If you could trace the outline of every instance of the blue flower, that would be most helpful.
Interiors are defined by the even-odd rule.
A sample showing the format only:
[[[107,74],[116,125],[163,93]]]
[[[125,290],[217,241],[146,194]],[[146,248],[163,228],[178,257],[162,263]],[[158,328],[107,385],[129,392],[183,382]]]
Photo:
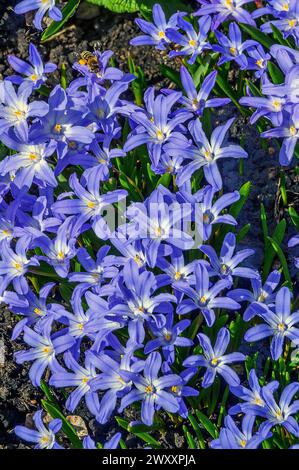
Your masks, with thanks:
[[[103,449],[114,449],[118,448],[120,439],[121,439],[121,433],[117,433],[114,435],[107,441],[105,443],[103,446]],[[99,448],[94,441],[90,436],[86,436],[83,440],[83,448],[92,450],[91,449],[95,450]]]
[[[178,18],[185,13],[176,13],[171,16],[167,22],[165,15],[163,10],[159,4],[155,4],[153,7],[153,23],[144,20],[139,18],[135,20],[136,23],[144,34],[135,38],[130,41],[130,44],[134,46],[151,45],[155,47],[160,50],[165,50],[168,45],[169,45],[170,41],[168,37],[168,29],[170,28],[177,29]]]
[[[270,349],[273,360],[278,360],[283,353],[283,350],[285,339],[288,338],[296,343],[299,343],[299,329],[294,326],[299,322],[299,310],[291,314],[291,295],[290,290],[286,287],[282,287],[276,295],[275,302],[275,313],[267,306],[260,303],[256,303],[254,308],[259,316],[263,319],[265,323],[259,324],[247,330],[244,339],[249,342],[258,341],[266,337],[273,336]]]
[[[199,310],[206,320],[208,326],[212,326],[215,320],[214,308],[222,308],[230,310],[235,310],[240,308],[240,305],[232,299],[223,296],[219,297],[219,293],[225,289],[231,286],[231,282],[225,279],[220,280],[213,285],[210,285],[209,274],[207,269],[203,262],[197,262],[194,269],[195,281],[195,289],[189,286],[187,282],[179,281],[175,284],[176,289],[184,293],[188,298],[183,300],[178,306],[177,311],[178,314],[188,314],[190,311]]]
[[[213,205],[213,199],[216,191],[211,186],[207,186],[203,195],[203,200],[196,207],[196,221],[198,225],[198,231],[203,241],[207,241],[210,237],[212,233],[212,229],[213,225],[221,223],[222,224],[237,225],[237,223],[233,216],[229,214],[221,214],[222,210],[240,199],[240,195],[238,191],[225,194],[219,197]]]
[[[182,111],[174,116],[171,114],[171,110],[174,105],[181,97],[181,92],[174,92],[166,96],[159,94],[155,99],[153,90],[150,89],[146,96],[146,109],[138,109],[129,117],[137,126],[129,135],[124,147],[124,151],[127,152],[143,144],[147,144],[151,160],[154,166],[157,166],[161,157],[162,149],[165,144],[170,142],[182,150],[189,146],[188,141],[183,135],[182,130],[179,126],[193,116],[187,111]]]
[[[30,366],[29,376],[32,383],[35,387],[39,387],[41,379],[46,369],[49,367],[53,373],[56,370],[60,371],[63,370],[56,358],[56,354],[61,353],[71,348],[75,341],[73,337],[67,334],[51,336],[51,330],[52,322],[50,318],[43,330],[43,335],[39,334],[26,326],[24,326],[24,340],[31,348],[26,351],[19,351],[15,353],[15,359],[18,364],[21,364],[28,361],[33,361],[31,368]]]
[[[87,221],[91,220],[92,227],[97,236],[103,239],[108,239],[110,232],[108,225],[103,216],[103,209],[112,204],[118,202],[127,196],[127,190],[115,190],[104,194],[100,194],[100,180],[98,176],[96,179],[89,179],[86,189],[80,184],[76,174],[74,172],[69,179],[69,185],[73,190],[78,199],[62,199],[63,196],[69,196],[71,193],[65,193],[65,195],[61,195],[60,200],[53,204],[52,209],[55,214],[70,215],[74,214],[78,215],[76,222],[76,229],[80,229]]]
[[[246,301],[250,303],[244,312],[243,317],[244,320],[247,321],[251,320],[254,316],[258,314],[257,310],[255,308],[256,302],[260,303],[265,304],[271,307],[274,305],[275,296],[274,291],[279,284],[281,276],[280,271],[275,270],[269,274],[264,284],[263,285],[262,281],[259,275],[257,278],[251,278],[250,280],[253,292],[246,289],[240,288],[232,290],[227,295],[232,298],[238,302]]]
[[[23,0],[16,5],[14,10],[16,14],[23,14],[31,11],[38,10],[35,14],[34,20],[34,24],[37,29],[42,30],[42,20],[46,13],[48,13],[49,17],[55,21],[60,21],[62,18],[62,14],[59,8],[55,4],[55,0]]]
[[[19,294],[26,294],[29,288],[27,279],[26,279],[25,275],[30,266],[38,266],[39,264],[37,257],[33,256],[27,260],[28,239],[24,238],[19,238],[16,244],[14,251],[6,240],[3,240],[1,247],[0,270],[0,276],[3,276],[2,281],[2,289],[6,288],[12,281],[15,291]]]
[[[47,429],[43,422],[42,415],[42,410],[39,410],[34,413],[33,418],[34,423],[37,429],[30,429],[24,426],[16,426],[14,430],[16,435],[20,438],[28,442],[35,443],[35,449],[64,449],[56,440],[56,435],[60,430],[62,426],[62,421],[59,419],[54,419],[49,422]]]
[[[155,337],[155,339],[148,341],[144,349],[144,353],[147,354],[161,347],[165,360],[170,363],[173,363],[175,359],[175,346],[180,347],[188,347],[192,346],[193,342],[191,339],[180,336],[180,335],[185,329],[189,327],[191,322],[188,320],[182,320],[173,325],[173,312],[169,312],[167,316],[164,324],[158,326],[154,324],[150,325],[150,329]]]
[[[57,67],[55,64],[49,62],[44,65],[41,57],[37,49],[31,42],[29,45],[29,63],[13,55],[8,55],[8,61],[10,65],[14,70],[20,74],[25,75],[25,79],[19,75],[13,75],[6,78],[14,84],[21,85],[22,83],[22,88],[30,88],[30,90],[38,89],[45,83],[47,79],[46,75],[55,71]]]
[[[141,401],[141,421],[148,426],[153,425],[154,414],[157,407],[161,408],[171,413],[176,413],[179,409],[179,400],[172,394],[164,389],[176,386],[181,384],[182,380],[181,377],[175,374],[168,374],[161,377],[158,377],[162,362],[161,355],[157,352],[152,352],[145,361],[143,376],[132,372],[127,372],[127,376],[131,379],[136,388],[135,388],[122,398],[119,412],[121,412],[132,403],[137,401]]]
[[[217,374],[221,375],[226,382],[231,386],[237,386],[240,384],[240,380],[237,374],[228,364],[245,360],[245,356],[241,353],[236,352],[224,355],[230,341],[230,334],[227,328],[221,328],[218,333],[214,348],[212,346],[209,338],[205,335],[201,333],[197,335],[201,347],[202,347],[204,355],[192,355],[183,362],[183,366],[190,367],[198,366],[206,368],[202,383],[202,388],[208,388],[213,384]]]
[[[96,417],[98,422],[103,424],[107,422],[117,405],[118,398],[121,398],[127,394],[132,388],[132,382],[130,378],[126,376],[125,372],[139,372],[143,369],[144,361],[133,360],[133,351],[139,347],[136,344],[128,353],[124,354],[119,362],[103,352],[97,355],[91,352],[89,353],[92,363],[102,372],[90,382],[91,389],[94,391],[100,390],[105,392],[101,399],[98,413]]]
[[[160,313],[168,313],[172,311],[172,306],[171,302],[176,302],[176,297],[169,293],[162,293],[154,296],[153,294],[159,286],[157,280],[152,272],[144,271],[140,273],[137,265],[132,259],[123,267],[123,275],[118,282],[119,291],[110,297],[110,313],[115,316],[116,321],[125,321],[128,325],[129,337],[138,344],[142,344],[145,337],[145,333],[144,324],[151,321],[161,323]]]
[[[293,382],[286,386],[283,390],[280,396],[279,402],[277,403],[274,397],[274,390],[268,387],[263,387],[262,392],[262,396],[265,403],[265,407],[259,407],[253,406],[251,412],[251,413],[266,419],[266,421],[262,423],[261,428],[263,431],[268,432],[275,426],[283,426],[288,432],[297,437],[299,437],[299,426],[296,420],[292,415],[297,414],[299,409],[299,400],[295,400],[292,402],[294,395],[298,393],[299,387],[299,382]]]
[[[184,36],[176,30],[171,28],[167,30],[167,35],[171,41],[180,46],[182,46],[182,49],[171,51],[169,54],[170,57],[185,56],[190,56],[188,63],[192,65],[194,64],[197,58],[203,51],[207,49],[211,49],[211,46],[207,40],[207,36],[210,29],[211,23],[211,18],[208,16],[202,18],[198,20],[198,32],[196,32],[191,23],[187,21],[180,17],[178,19],[178,24],[181,29],[187,34]]]
[[[180,75],[182,83],[186,96],[182,96],[179,100],[179,103],[183,105],[184,109],[185,109],[197,116],[201,117],[205,108],[213,108],[223,106],[231,101],[229,98],[208,98],[215,84],[217,75],[217,70],[210,73],[205,77],[198,92],[195,85],[195,84],[191,75],[185,66],[182,66],[180,70]],[[166,88],[163,92],[167,94],[174,92]]]
[[[230,416],[226,416],[224,419],[224,427],[220,429],[219,438],[211,441],[211,447],[214,449],[257,449],[263,441],[270,438],[273,435],[269,431],[261,426],[255,434],[253,433],[253,429],[255,422],[255,416],[245,416],[242,421],[242,430],[241,432]]]
[[[90,289],[95,293],[99,292],[102,282],[108,279],[115,278],[118,273],[118,269],[113,266],[114,262],[112,257],[110,257],[110,261],[107,257],[110,247],[106,245],[100,248],[96,256],[96,261],[94,261],[86,249],[82,247],[77,250],[77,258],[81,265],[87,272],[74,272],[69,274],[69,280],[72,282],[79,282],[75,289],[83,293],[85,290]]]
[[[219,259],[214,249],[209,245],[202,245],[200,249],[209,259],[210,262],[213,269],[213,275],[216,275],[223,279],[228,279],[232,284],[234,276],[242,277],[252,279],[258,279],[259,277],[258,271],[250,268],[237,266],[248,257],[254,255],[254,250],[248,249],[240,250],[234,256],[234,252],[236,247],[236,238],[233,233],[229,232],[225,237],[222,244]]]
[[[254,46],[258,46],[258,42],[254,40],[247,40],[242,43],[242,37],[240,29],[236,23],[230,23],[229,28],[229,34],[227,38],[223,33],[215,30],[216,39],[217,37],[218,44],[213,45],[213,50],[220,53],[221,57],[218,62],[219,66],[225,63],[233,60],[238,64],[241,70],[247,69],[248,65],[248,60],[244,53],[248,48],[252,48]]]
[[[31,93],[31,89],[29,88],[20,87],[17,92],[11,82],[6,80],[2,84],[4,92],[1,98],[0,111],[0,135],[12,128],[14,129],[17,135],[21,140],[26,142],[28,139],[28,123],[27,119],[34,117],[43,117],[48,113],[49,105],[45,102],[41,100],[28,103],[28,99]]]
[[[260,386],[258,378],[254,369],[251,369],[248,378],[249,388],[244,387],[243,385],[233,386],[230,387],[230,391],[236,396],[245,401],[243,402],[231,407],[229,410],[229,415],[234,415],[240,413],[246,414],[248,411],[251,415],[254,409],[261,406],[261,408],[265,407],[265,402],[262,396],[262,389],[265,387],[271,390],[275,391],[279,385],[277,381],[273,381],[263,387]]]
[[[147,262],[151,268],[156,265],[159,249],[162,243],[184,250],[190,249],[194,246],[194,241],[191,235],[185,231],[184,221],[190,216],[192,209],[189,205],[181,205],[177,202],[173,202],[169,204],[163,193],[162,187],[159,186],[157,190],[153,191],[144,203],[134,203],[129,206],[126,215],[130,222],[127,228],[129,239],[143,239],[147,242],[145,246]]]
[[[206,0],[198,0],[201,5],[202,5],[198,11],[194,13],[195,16],[214,15],[213,22],[213,29],[217,29],[219,25],[232,18],[237,21],[241,23],[246,23],[255,26],[255,23],[250,13],[243,8],[242,8],[244,4],[252,2],[254,0],[209,0],[209,2]]]
[[[90,383],[97,375],[95,366],[90,356],[86,353],[85,360],[85,365],[84,367],[77,362],[70,351],[64,354],[64,360],[67,367],[72,370],[72,372],[62,371],[54,371],[50,379],[49,384],[52,386],[60,388],[65,387],[77,387],[69,394],[65,404],[66,408],[71,412],[75,411],[83,397],[85,398],[85,402],[88,409],[92,414],[96,416],[99,410],[99,399],[97,393],[91,390]]]
[[[235,118],[229,120],[226,124],[219,126],[213,130],[210,140],[206,137],[199,119],[190,122],[189,129],[195,144],[184,150],[184,158],[193,160],[187,164],[178,172],[177,182],[178,186],[181,186],[190,179],[194,172],[203,167],[205,177],[208,183],[212,186],[215,191],[222,189],[222,179],[216,161],[225,158],[248,158],[247,152],[237,145],[230,145],[223,147],[222,144],[227,132]],[[182,151],[172,144],[168,144],[164,147],[171,155],[176,155]]]

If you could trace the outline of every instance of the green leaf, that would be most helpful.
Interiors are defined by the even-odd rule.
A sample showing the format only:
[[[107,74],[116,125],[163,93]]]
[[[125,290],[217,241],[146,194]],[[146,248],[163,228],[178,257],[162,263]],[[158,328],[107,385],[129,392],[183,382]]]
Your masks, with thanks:
[[[139,11],[140,9],[140,2],[137,0],[87,0],[88,2],[94,4],[98,6],[104,7],[116,13],[134,13]]]
[[[239,214],[247,200],[249,196],[251,188],[252,185],[250,181],[248,181],[242,185],[239,191],[240,195],[240,199],[233,204],[230,209],[229,213],[235,218],[237,218]]]
[[[50,39],[56,34],[57,34],[62,27],[74,14],[80,3],[80,0],[69,0],[65,7],[62,10],[62,20],[57,22],[53,21],[46,29],[42,35],[41,40],[41,42],[44,42]]]
[[[139,12],[148,19],[150,19],[153,6],[158,1],[154,0],[86,0],[90,3],[100,6],[104,7],[116,13],[130,13]],[[171,0],[171,2],[168,0],[159,0],[159,3],[162,7],[166,15],[169,16],[177,11],[186,11],[186,7],[186,5],[180,0]],[[190,7],[187,7],[190,11]]]
[[[231,99],[231,100],[239,110],[242,115],[246,115],[247,111],[241,106],[236,98],[236,94],[229,83],[227,79],[220,74],[220,72],[218,72],[217,76],[216,81],[218,85],[227,97]]]
[[[290,288],[292,288],[292,284],[291,277],[289,271],[287,262],[284,254],[280,246],[274,238],[268,237],[268,239],[278,256],[281,263],[284,275],[285,278],[288,283]]]
[[[42,400],[42,405],[45,410],[49,413],[52,418],[57,419],[55,418],[61,419],[62,423],[62,430],[69,439],[72,445],[72,447],[77,448],[82,448],[82,443],[77,434],[74,428],[66,419],[62,413],[58,408],[58,407],[54,405],[46,400]]]
[[[189,420],[193,428],[196,433],[198,440],[200,448],[203,449],[205,448],[205,444],[204,440],[200,427],[198,423],[193,415],[189,414],[188,417]]]
[[[115,417],[116,420],[120,427],[133,434],[145,442],[157,448],[160,448],[161,446],[159,442],[149,434],[145,432],[141,432],[139,433],[134,431],[134,427],[129,426],[129,422],[124,419],[119,417]]]
[[[262,96],[262,94],[260,90],[257,86],[247,79],[246,80],[246,84],[249,88],[251,92],[253,95],[254,96]]]
[[[166,65],[162,64],[160,67],[160,71],[163,76],[171,81],[181,89],[182,88],[182,84],[181,82],[179,73],[170,67]]]
[[[196,449],[197,447],[195,442],[191,434],[188,429],[184,424],[183,426],[183,430],[188,446],[189,449]]]
[[[271,27],[273,33],[273,37],[279,44],[292,48],[292,46],[290,42],[286,39],[283,36],[283,35],[279,29],[272,23],[270,23],[270,27]]]
[[[289,207],[288,211],[292,221],[298,231],[299,231],[299,216],[295,209],[293,207]]]
[[[275,250],[269,241],[269,235],[267,227],[267,231],[264,226],[263,228],[265,243],[265,254],[263,268],[263,275],[264,281],[269,274],[272,264],[273,260],[275,256]],[[282,242],[285,234],[286,226],[286,222],[283,218],[277,225],[273,233],[272,237],[276,242],[279,246]]]
[[[268,62],[268,70],[271,78],[274,84],[281,84],[283,83],[285,78],[283,73],[282,72],[276,64],[271,62]]]
[[[162,185],[167,188],[168,188],[171,180],[171,175],[168,173],[166,173],[162,175],[157,182],[156,187],[160,186],[158,185]]]
[[[251,225],[252,224],[248,223],[241,228],[236,237],[237,243],[240,243],[245,237],[249,231],[251,227]]]
[[[218,432],[217,428],[209,419],[209,418],[200,411],[198,410],[196,410],[196,415],[198,419],[202,425],[211,436],[215,439],[218,437]]]
[[[262,32],[258,29],[254,27],[247,24],[240,23],[239,25],[242,30],[246,32],[249,36],[255,40],[256,40],[261,44],[269,50],[271,46],[275,44],[275,41],[266,34]]]

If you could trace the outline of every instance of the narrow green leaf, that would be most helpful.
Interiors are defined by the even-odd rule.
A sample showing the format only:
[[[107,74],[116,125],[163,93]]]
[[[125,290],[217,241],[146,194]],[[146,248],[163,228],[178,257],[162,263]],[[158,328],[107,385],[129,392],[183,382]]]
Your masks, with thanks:
[[[277,66],[276,64],[272,62],[268,62],[268,68],[269,74],[274,84],[280,84],[284,83],[284,79],[285,79],[284,75],[281,71]]]
[[[288,211],[292,221],[298,231],[299,231],[299,216],[295,209],[293,207],[289,207]]]
[[[291,278],[289,271],[287,262],[284,254],[280,246],[274,238],[268,237],[268,239],[278,256],[281,263],[284,275],[285,278],[288,283],[290,288],[292,287],[292,283]]]
[[[49,413],[51,417],[55,419],[57,418],[61,419],[62,423],[62,430],[69,439],[71,443],[74,448],[83,448],[82,443],[77,434],[74,428],[66,419],[60,410],[55,406],[51,403],[45,400],[42,400],[42,405],[45,410]]]
[[[196,415],[198,419],[202,425],[211,436],[215,439],[218,437],[218,431],[216,425],[211,422],[208,417],[198,410],[196,410]]]
[[[62,20],[57,22],[55,21],[51,22],[51,23],[46,29],[42,35],[41,39],[41,43],[47,41],[53,37],[53,36],[59,32],[62,27],[74,14],[80,3],[80,0],[69,0],[65,7],[62,10]]]
[[[152,445],[158,448],[162,447],[161,446],[159,442],[149,434],[144,432],[139,433],[135,432],[134,431],[134,427],[130,427],[129,422],[119,417],[115,417],[116,420],[119,425],[120,426],[127,431],[133,434],[148,444]]]
[[[257,41],[269,50],[271,46],[275,44],[275,41],[270,37],[266,34],[262,32],[258,29],[254,27],[247,24],[240,23],[239,25],[241,29],[247,33],[250,37]]]

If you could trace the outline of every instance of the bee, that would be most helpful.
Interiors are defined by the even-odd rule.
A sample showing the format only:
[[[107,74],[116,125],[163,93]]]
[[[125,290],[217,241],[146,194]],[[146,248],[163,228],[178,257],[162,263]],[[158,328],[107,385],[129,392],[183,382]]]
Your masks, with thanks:
[[[99,66],[97,56],[88,51],[82,51],[80,55],[79,64],[82,65],[86,65],[90,71],[90,72],[94,73],[98,73],[99,71]]]

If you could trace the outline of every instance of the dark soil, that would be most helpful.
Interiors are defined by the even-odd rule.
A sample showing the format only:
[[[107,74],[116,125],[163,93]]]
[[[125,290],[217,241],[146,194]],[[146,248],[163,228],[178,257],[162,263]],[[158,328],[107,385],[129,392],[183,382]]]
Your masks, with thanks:
[[[18,365],[14,362],[13,357],[14,352],[19,349],[18,345],[10,340],[13,327],[13,323],[12,315],[6,308],[2,307],[0,311],[0,448],[26,448],[26,446],[17,439],[13,431],[14,427],[19,424],[24,424],[26,419],[26,415],[37,410],[41,396],[39,389],[33,387],[28,378],[28,371],[29,367],[22,365]]]
[[[135,63],[143,68],[147,82],[158,87],[164,86],[168,82],[160,75],[160,65],[169,59],[150,47],[132,48],[129,44],[129,40],[138,34],[138,29],[134,22],[134,15],[113,15],[105,10],[94,7],[90,8],[87,13],[81,9],[58,36],[49,42],[40,45],[40,34],[31,26],[32,18],[15,15],[12,9],[16,2],[12,0],[2,0],[0,7],[0,79],[13,72],[6,62],[6,54],[14,54],[26,60],[28,53],[28,45],[30,41],[38,45],[45,59],[58,64],[60,68],[63,63],[67,64],[68,79],[73,77],[72,65],[82,50],[92,50],[95,44],[101,50],[112,49],[115,53],[115,64],[125,71],[129,71],[127,63],[129,54],[133,57]],[[265,205],[271,233],[279,220],[286,216],[288,224],[286,242],[295,232],[286,210],[283,209],[279,194],[278,183],[279,179],[278,150],[270,143],[262,147],[257,131],[239,116],[233,127],[232,137],[238,141],[242,138],[244,146],[250,157],[244,162],[243,177],[239,173],[239,161],[227,160],[223,163],[224,191],[232,191],[239,188],[245,182],[250,180],[253,186],[249,199],[238,219],[241,227],[250,221],[252,227],[242,244],[252,246],[256,251],[250,262],[252,266],[260,268],[264,249],[260,218],[260,203]],[[0,364],[0,448],[26,448],[14,435],[13,429],[16,424],[23,424],[28,416],[39,407],[41,393],[32,386],[28,378],[28,366],[14,364],[13,353],[18,347],[10,338],[13,326],[16,321],[6,308],[1,308],[0,313],[0,359],[2,345],[4,345],[4,359]],[[100,426],[79,409],[76,414],[87,417],[89,432],[95,435],[102,443],[118,430],[114,419],[105,426]],[[299,179],[292,168],[286,171],[288,196],[290,203],[299,211]],[[173,447],[182,448],[186,446],[184,437],[170,425],[167,435],[160,437],[163,447]],[[215,124],[236,114],[234,106],[228,106],[212,117]],[[134,436],[127,435],[127,447],[137,447],[141,445]],[[290,263],[295,251],[289,254],[285,243],[283,248],[289,259]],[[126,417],[130,420],[137,420],[134,413]],[[295,269],[291,266],[291,272],[295,279]]]

